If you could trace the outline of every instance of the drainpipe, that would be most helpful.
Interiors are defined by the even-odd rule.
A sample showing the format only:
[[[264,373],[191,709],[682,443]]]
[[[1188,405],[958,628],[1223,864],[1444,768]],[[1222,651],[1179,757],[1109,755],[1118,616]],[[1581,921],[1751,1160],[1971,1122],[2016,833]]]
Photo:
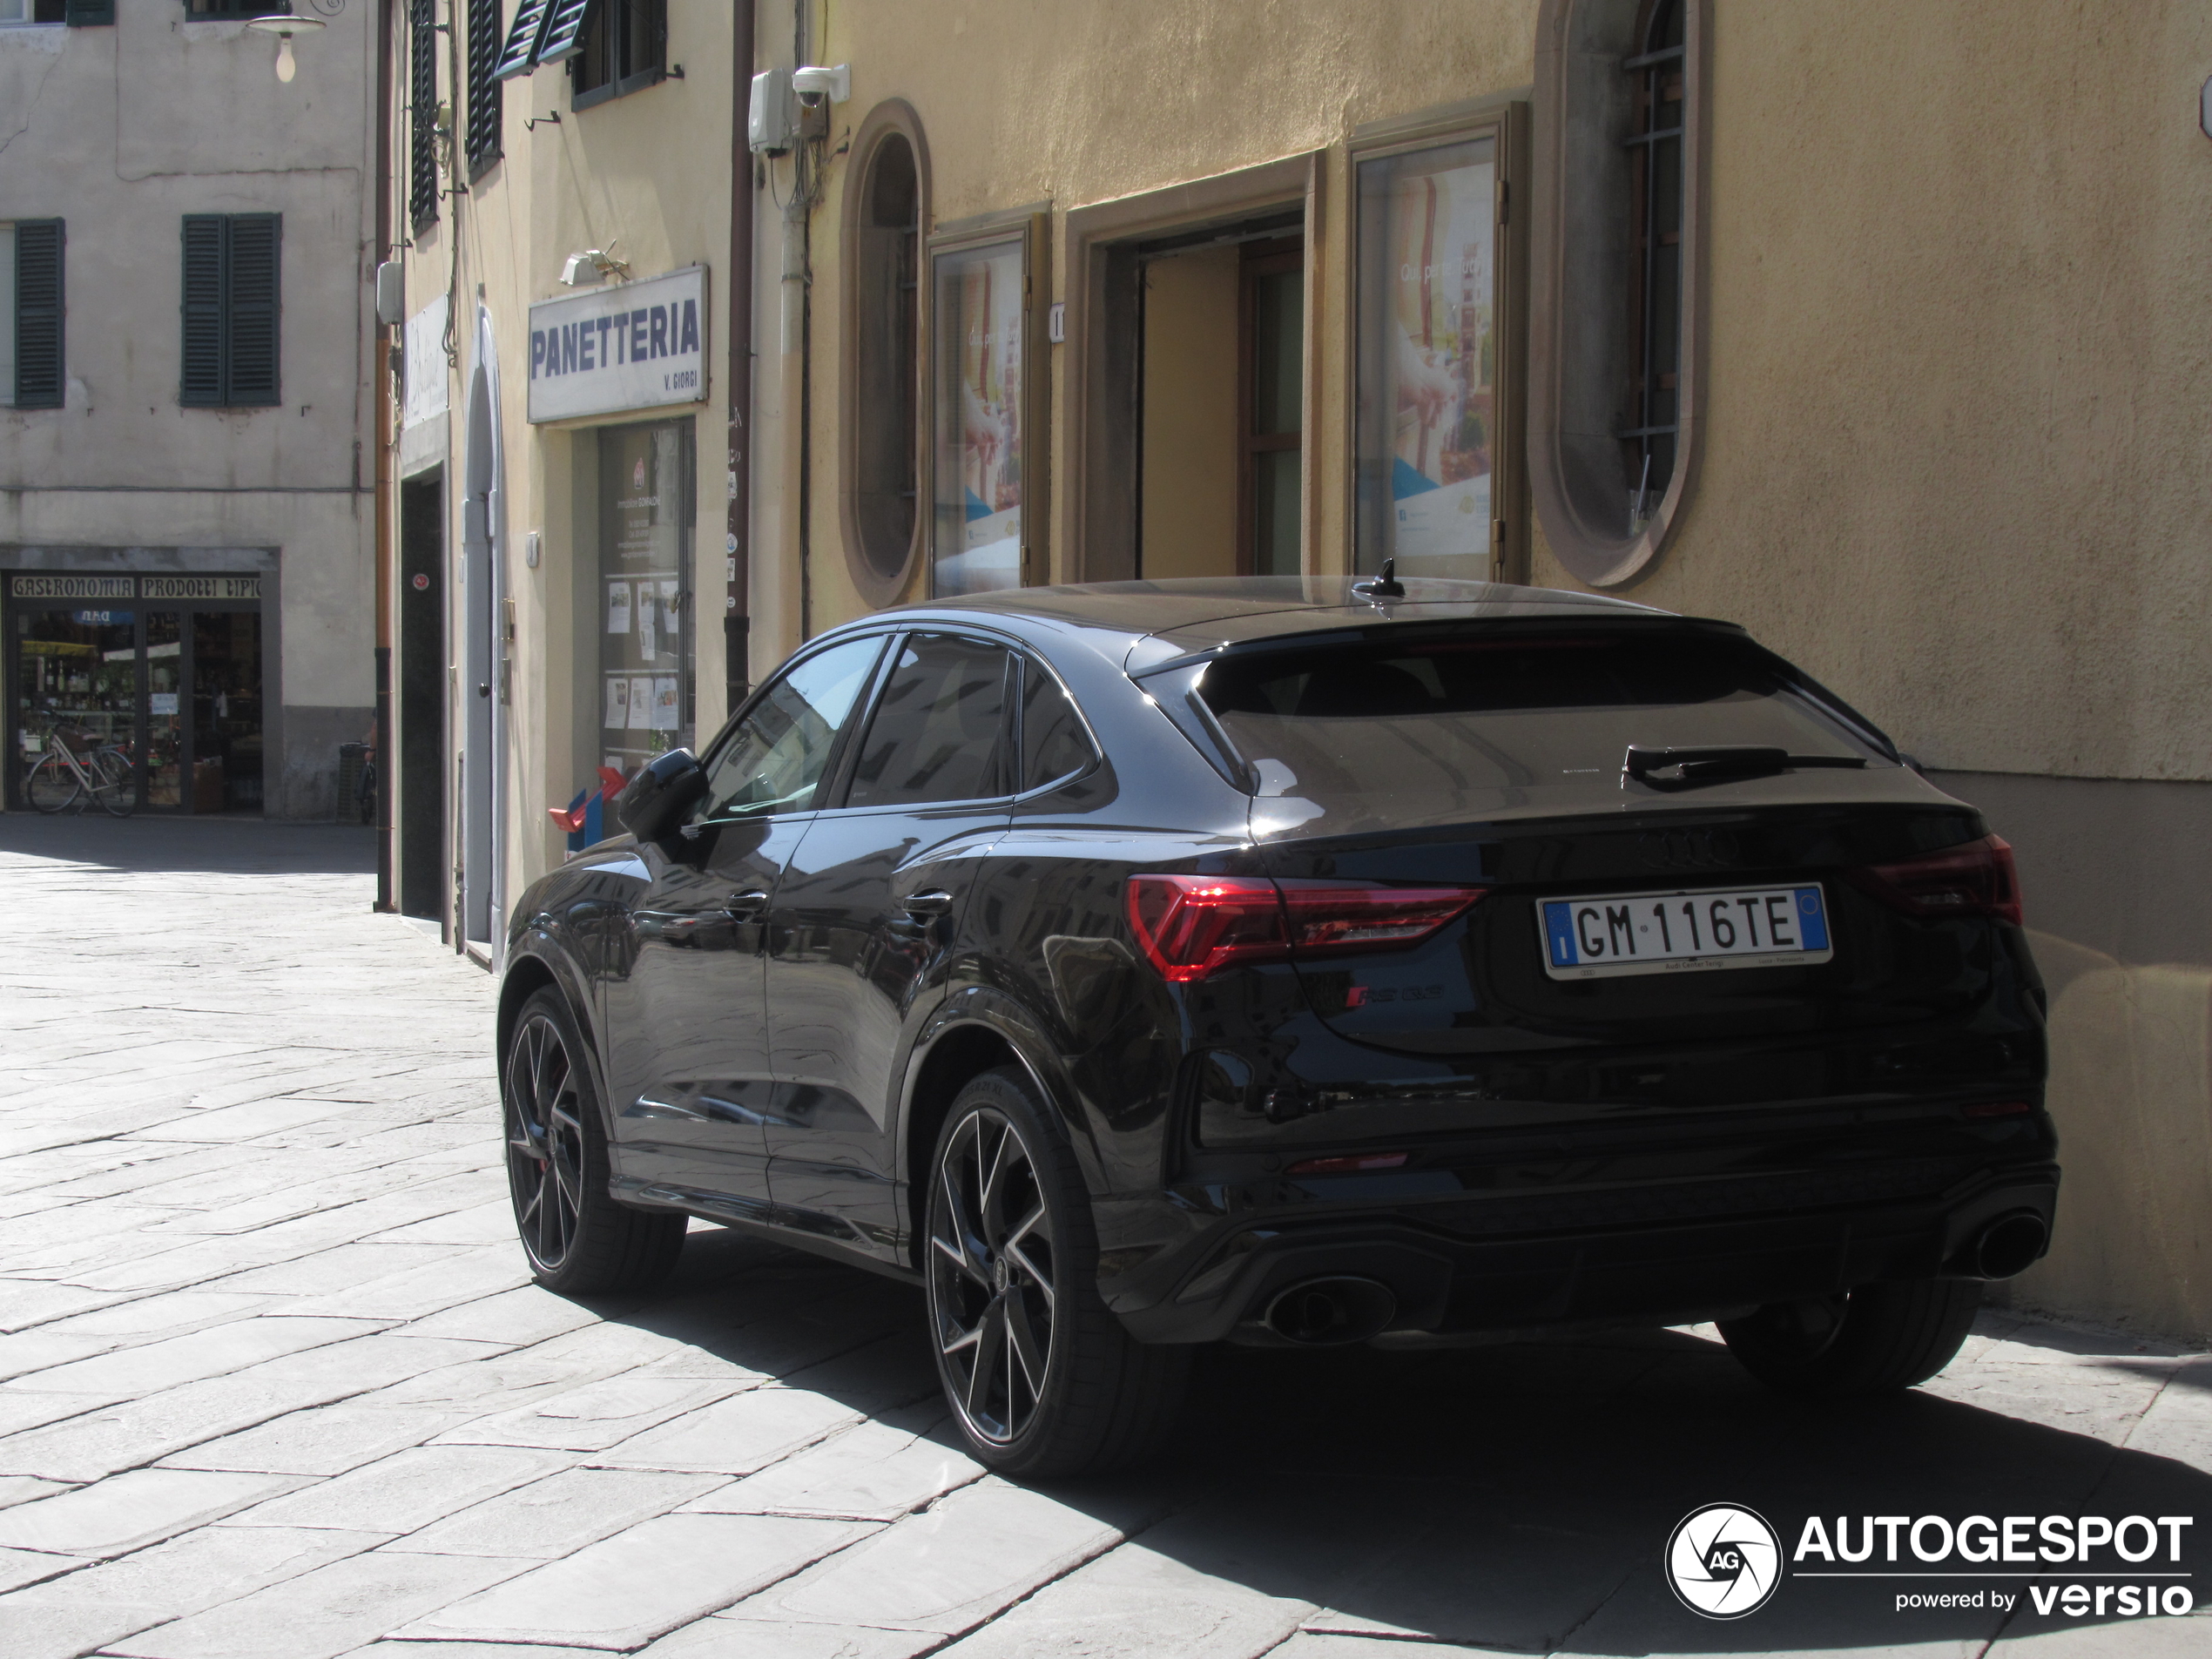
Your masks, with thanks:
[[[392,745],[391,691],[393,559],[388,496],[390,477],[389,332],[379,319],[375,329],[373,379],[374,594],[374,738],[378,784],[376,791],[377,873],[374,910],[387,913],[396,910],[393,890],[392,802],[397,780],[396,758]],[[374,246],[378,264],[390,256],[392,54],[395,0],[380,0],[378,21]]]
[[[751,414],[752,408],[754,212],[753,163],[747,140],[751,78],[755,71],[755,0],[736,0],[733,8],[733,98],[730,174],[726,400],[728,404],[725,615],[726,713],[733,715],[749,693]]]

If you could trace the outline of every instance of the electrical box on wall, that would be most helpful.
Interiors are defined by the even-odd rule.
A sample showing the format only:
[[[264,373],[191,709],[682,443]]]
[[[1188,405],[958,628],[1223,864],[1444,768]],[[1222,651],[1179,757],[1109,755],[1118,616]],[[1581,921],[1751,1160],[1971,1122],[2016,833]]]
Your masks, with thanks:
[[[793,140],[793,99],[790,71],[772,68],[758,74],[752,80],[748,121],[748,145],[754,155],[779,156],[790,152]]]

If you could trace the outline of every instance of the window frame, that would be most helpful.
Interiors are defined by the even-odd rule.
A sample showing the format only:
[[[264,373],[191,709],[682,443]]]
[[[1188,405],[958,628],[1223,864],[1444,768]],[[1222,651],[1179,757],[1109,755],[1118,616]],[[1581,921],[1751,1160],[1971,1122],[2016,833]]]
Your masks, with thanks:
[[[845,646],[873,641],[877,654],[846,722],[837,733],[808,805],[779,813],[759,813],[707,817],[703,801],[700,815],[687,820],[687,826],[760,821],[819,812],[829,799],[840,799],[846,756],[856,733],[873,712],[875,698],[885,678],[886,642],[904,637],[900,630],[883,629],[821,638],[813,648],[796,654],[753,690],[705,750],[701,761],[702,772],[711,775],[713,764],[737,737],[759,705],[794,672],[819,657]]]
[[[935,226],[922,246],[922,311],[918,384],[921,388],[920,424],[924,451],[920,488],[925,506],[921,556],[927,567],[923,590],[932,598],[939,597],[938,571],[943,556],[939,545],[936,471],[941,411],[939,407],[938,281],[945,260],[1009,246],[1020,252],[1024,290],[1019,317],[1022,330],[1021,388],[1013,400],[1022,426],[1019,436],[1022,462],[1020,541],[1015,589],[1036,585],[1045,568],[1045,540],[1049,515],[1048,409],[1051,375],[1041,355],[1047,341],[1043,313],[1050,290],[1049,214],[1025,208]]]
[[[669,78],[671,24],[667,0],[588,0],[576,32],[574,49],[556,57],[538,57],[539,64],[567,58],[570,88],[570,108],[577,111],[655,86]],[[619,61],[621,45],[627,32],[624,26],[633,8],[644,7],[652,15],[654,60],[645,66],[586,88],[582,81],[590,51],[587,38],[596,30],[604,30],[613,56]]]
[[[1017,644],[1010,648],[1017,667],[1009,714],[1010,730],[1004,740],[1015,774],[1013,800],[1017,804],[1074,784],[1095,772],[1103,763],[1103,749],[1088,714],[1062,677],[1037,653]],[[1082,765],[1037,782],[1028,779],[1024,709],[1029,677],[1034,672],[1058,690],[1074,713],[1089,755]]]
[[[1631,518],[1632,485],[1621,458],[1629,379],[1630,175],[1626,143],[1635,131],[1633,74],[1624,64],[1642,54],[1654,11],[1649,0],[1541,0],[1537,29],[1534,168],[1532,206],[1527,469],[1534,505],[1548,550],[1569,576],[1593,588],[1621,588],[1645,577],[1667,550],[1695,487],[1700,463],[1706,361],[1707,179],[1711,0],[1681,0],[1683,34],[1679,308],[1673,472],[1641,522]]]
[[[1508,583],[1529,580],[1531,537],[1524,436],[1527,404],[1529,323],[1527,179],[1531,161],[1530,110],[1525,99],[1516,97],[1476,99],[1356,128],[1347,145],[1348,280],[1344,286],[1347,358],[1342,391],[1343,545],[1348,570],[1363,575],[1379,571],[1384,552],[1370,560],[1362,544],[1359,397],[1363,372],[1362,269],[1360,178],[1363,165],[1489,139],[1494,165],[1493,331],[1497,345],[1491,431],[1490,580]]]
[[[1019,753],[1010,754],[1009,745],[1017,735],[1021,647],[1015,640],[986,631],[937,622],[900,627],[878,663],[876,675],[867,692],[865,711],[834,759],[834,791],[817,803],[817,810],[871,813],[924,813],[1010,804],[1018,792],[1010,786],[1009,765],[1018,772]],[[1005,657],[999,725],[992,770],[995,792],[980,796],[925,801],[882,802],[853,805],[849,798],[867,733],[871,730],[908,642],[919,637],[942,637],[1001,651]]]
[[[929,154],[918,114],[904,99],[891,99],[875,105],[861,123],[851,152],[858,158],[846,176],[843,217],[845,262],[842,299],[840,447],[841,528],[848,571],[864,603],[878,607],[893,603],[913,584],[917,565],[928,557],[932,516],[931,381],[929,377],[931,189]],[[913,363],[914,390],[912,475],[915,516],[904,559],[894,572],[880,569],[865,543],[859,499],[862,463],[858,436],[864,396],[862,370],[864,282],[860,266],[875,160],[885,140],[902,137],[913,155],[916,178]]]

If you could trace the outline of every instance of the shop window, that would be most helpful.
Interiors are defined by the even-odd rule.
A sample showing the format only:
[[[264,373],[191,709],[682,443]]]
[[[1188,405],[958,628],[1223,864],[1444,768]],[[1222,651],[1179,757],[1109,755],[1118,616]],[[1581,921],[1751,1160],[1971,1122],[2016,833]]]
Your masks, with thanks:
[[[601,765],[628,775],[659,754],[691,741],[695,703],[691,583],[695,460],[691,424],[687,421],[605,429],[598,435],[600,552],[597,604],[600,619],[599,685]]]
[[[1038,236],[1033,225],[1017,233],[934,248],[932,257],[933,320],[931,352],[934,434],[931,590],[940,597],[1020,586],[1025,580],[1030,537],[1036,528],[1028,457],[1031,423],[1030,389],[1025,367],[1032,356],[1031,258]]]
[[[270,214],[195,215],[183,218],[183,333],[180,402],[186,407],[266,407],[280,402],[280,348],[281,215]]]
[[[907,582],[920,543],[922,455],[920,431],[921,240],[925,193],[919,128],[909,108],[897,104],[873,111],[864,124],[855,152],[864,158],[847,199],[846,359],[844,431],[847,562],[865,598],[878,605],[895,600]]]
[[[64,221],[54,219],[0,223],[0,404],[23,408],[63,407],[64,382]]]
[[[1534,195],[1534,297],[1531,330],[1530,479],[1548,545],[1570,574],[1594,585],[1612,586],[1639,576],[1666,547],[1694,476],[1698,415],[1701,171],[1700,100],[1709,0],[1545,0],[1538,30],[1538,120],[1545,132]]]
[[[437,219],[439,194],[436,125],[438,40],[435,19],[435,0],[409,0],[409,115],[408,200],[411,222],[418,229]]]
[[[493,76],[502,46],[498,0],[468,0],[466,151],[471,182],[501,158],[502,152],[502,89]]]
[[[1390,558],[1398,575],[1487,581],[1502,575],[1510,529],[1507,341],[1512,307],[1506,243],[1510,199],[1502,178],[1508,131],[1502,120],[1453,141],[1360,155],[1356,160],[1358,346],[1354,532],[1356,569],[1372,574]]]

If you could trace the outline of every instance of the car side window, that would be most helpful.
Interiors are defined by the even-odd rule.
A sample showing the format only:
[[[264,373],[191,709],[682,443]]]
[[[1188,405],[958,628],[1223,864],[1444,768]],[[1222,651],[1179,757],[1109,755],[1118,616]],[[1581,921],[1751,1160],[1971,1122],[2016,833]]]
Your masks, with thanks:
[[[839,733],[868,683],[885,644],[880,637],[869,637],[833,646],[797,664],[761,695],[739,727],[708,761],[708,787],[694,821],[808,810]]]
[[[1094,758],[1092,745],[1075,705],[1054,677],[1034,661],[1024,659],[1022,704],[1022,790],[1035,789],[1084,770]]]
[[[1000,745],[1004,720],[1008,653],[1000,646],[951,635],[915,634],[906,638],[865,737],[846,804],[854,807],[986,799],[1007,792],[1001,782]]]

